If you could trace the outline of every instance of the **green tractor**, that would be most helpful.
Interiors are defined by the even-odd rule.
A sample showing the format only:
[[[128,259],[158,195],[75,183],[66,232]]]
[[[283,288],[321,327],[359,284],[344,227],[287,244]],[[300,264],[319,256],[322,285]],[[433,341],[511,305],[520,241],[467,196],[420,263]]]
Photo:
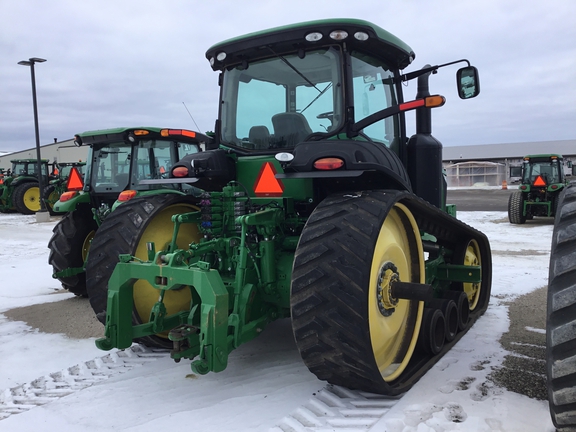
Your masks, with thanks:
[[[557,209],[559,196],[562,191],[569,183],[565,176],[564,171],[563,156],[555,154],[526,155],[521,166],[510,168],[510,177],[521,177],[521,183],[517,191],[512,192],[509,197],[508,208],[508,216],[511,224],[523,224],[535,216],[544,217],[554,217]]]
[[[67,189],[68,180],[73,169],[76,168],[76,173],[82,178],[84,174],[83,172],[86,162],[54,162],[54,171],[53,171],[55,178],[49,182],[49,184],[44,187],[42,196],[47,209],[51,215],[56,215],[61,213],[55,212],[53,207],[60,197]]]
[[[16,211],[26,215],[30,215],[40,210],[40,192],[38,180],[38,168],[37,159],[17,159],[11,160],[12,168],[5,173],[0,180],[0,212],[5,212]],[[55,178],[49,168],[49,160],[41,159],[41,167],[43,182],[44,185]]]
[[[458,93],[464,99],[475,97],[480,90],[477,71],[466,59],[402,74],[415,55],[406,43],[372,23],[353,19],[333,19],[302,23],[249,34],[214,45],[205,53],[214,71],[219,72],[220,106],[214,137],[205,152],[189,155],[172,167],[169,178],[158,182],[183,181],[204,191],[190,204],[195,209],[171,217],[169,222],[144,199],[124,204],[104,222],[124,220],[130,242],[116,236],[104,245],[92,244],[91,254],[99,254],[101,261],[121,250],[118,265],[87,266],[87,290],[93,309],[105,322],[105,337],[95,342],[100,349],[128,348],[134,340],[150,346],[170,348],[173,360],[190,359],[193,372],[200,374],[225,370],[231,350],[259,335],[271,321],[290,317],[297,346],[306,366],[321,379],[337,385],[394,396],[406,391],[462,337],[487,308],[491,289],[491,252],[487,236],[456,219],[454,208],[446,205],[446,184],[442,168],[442,146],[431,134],[431,108],[444,105],[445,97],[428,93],[428,78],[442,67],[461,62],[469,64],[457,71]],[[416,134],[407,137],[405,112],[415,110]],[[404,100],[403,90],[412,79],[418,79],[416,99]]]
[[[75,144],[80,145],[90,145],[85,174],[80,176],[79,167],[73,167],[70,172],[67,189],[53,205],[53,212],[66,214],[53,230],[53,234],[48,244],[50,250],[49,263],[53,268],[53,277],[59,279],[63,287],[77,295],[86,296],[86,282],[85,267],[91,243],[99,227],[115,206],[139,196],[148,196],[158,194],[168,194],[180,197],[196,189],[190,185],[173,183],[161,185],[155,184],[144,184],[146,180],[162,178],[179,159],[186,155],[199,152],[201,143],[210,138],[198,133],[180,129],[165,129],[146,127],[122,128],[86,132],[75,136]]]
[[[549,279],[547,297],[546,346],[547,380],[548,396],[550,412],[554,424],[559,431],[573,431],[576,427],[576,388],[574,384],[576,377],[576,244],[576,185],[572,184],[566,187],[559,197],[552,238],[549,271]]]

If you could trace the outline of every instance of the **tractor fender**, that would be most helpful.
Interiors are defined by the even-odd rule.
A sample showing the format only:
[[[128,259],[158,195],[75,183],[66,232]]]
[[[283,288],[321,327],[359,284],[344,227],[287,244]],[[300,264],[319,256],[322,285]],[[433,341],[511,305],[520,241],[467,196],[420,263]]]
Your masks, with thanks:
[[[78,205],[83,204],[90,204],[90,197],[89,193],[81,191],[79,193],[68,201],[62,202],[59,200],[55,203],[53,208],[55,212],[61,213],[68,212],[72,211],[76,209]]]

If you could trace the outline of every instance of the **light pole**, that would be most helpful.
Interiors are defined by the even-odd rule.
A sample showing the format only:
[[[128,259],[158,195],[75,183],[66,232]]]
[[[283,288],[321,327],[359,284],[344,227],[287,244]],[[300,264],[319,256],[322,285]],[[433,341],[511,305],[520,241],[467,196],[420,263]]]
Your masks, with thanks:
[[[37,166],[39,193],[40,210],[36,214],[36,218],[37,222],[49,221],[49,213],[47,213],[45,204],[42,198],[43,189],[42,166],[41,160],[40,145],[38,121],[37,102],[36,95],[35,74],[34,67],[35,63],[41,63],[46,61],[45,59],[34,57],[26,61],[22,61],[18,62],[19,65],[30,66],[32,87],[33,105],[34,114],[35,134],[36,144]]]

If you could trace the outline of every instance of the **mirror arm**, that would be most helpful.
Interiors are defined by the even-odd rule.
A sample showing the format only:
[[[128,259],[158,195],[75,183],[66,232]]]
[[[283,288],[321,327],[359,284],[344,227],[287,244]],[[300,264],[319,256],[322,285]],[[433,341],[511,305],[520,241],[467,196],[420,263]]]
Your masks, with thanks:
[[[406,74],[401,75],[399,78],[401,82],[405,82],[413,79],[430,72],[434,74],[439,68],[459,63],[466,62],[468,67],[471,63],[466,59],[462,59],[451,62],[439,65],[427,67],[416,71],[410,72]]]

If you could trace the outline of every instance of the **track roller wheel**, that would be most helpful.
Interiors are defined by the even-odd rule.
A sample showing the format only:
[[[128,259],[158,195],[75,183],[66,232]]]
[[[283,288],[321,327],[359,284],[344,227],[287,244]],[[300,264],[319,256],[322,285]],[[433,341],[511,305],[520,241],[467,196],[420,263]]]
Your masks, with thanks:
[[[510,194],[508,204],[508,212],[509,222],[513,224],[524,224],[526,221],[526,216],[524,213],[524,194],[520,191],[516,191]]]
[[[13,193],[13,202],[17,211],[25,215],[30,215],[35,213],[40,210],[40,195],[38,182],[27,182],[16,187]]]
[[[552,240],[549,270],[549,280],[547,296],[546,350],[548,395],[550,412],[554,424],[558,430],[576,430],[576,262],[574,258],[576,254],[576,187],[570,185],[560,195],[553,233]]]
[[[418,341],[418,346],[426,353],[434,355],[438,354],[442,349],[444,345],[446,334],[446,323],[444,315],[441,310],[433,308],[425,308],[423,313],[422,326],[420,337]]]
[[[68,268],[79,268],[83,266],[89,251],[91,242],[98,227],[89,208],[85,207],[79,207],[65,215],[58,224],[54,227],[52,236],[48,244],[50,251],[48,262],[53,268],[54,273],[62,271]],[[64,288],[77,295],[86,296],[86,274],[83,272],[72,276],[58,278]]]
[[[291,317],[296,344],[307,367],[319,378],[334,384],[382,394],[395,394],[389,384],[400,377],[407,367],[415,348],[422,320],[423,302],[399,299],[391,297],[391,281],[423,283],[424,277],[423,251],[417,224],[412,214],[404,205],[393,200],[393,195],[378,191],[369,191],[353,195],[327,197],[314,211],[304,227],[295,255],[291,294]]]
[[[153,241],[157,251],[165,248],[172,238],[174,225],[171,219],[173,215],[199,210],[191,197],[169,193],[136,198],[121,205],[106,217],[92,243],[90,255],[86,265],[87,289],[91,305],[100,321],[104,322],[107,304],[108,281],[119,259],[119,254],[130,254],[146,261],[148,257],[146,244]],[[134,285],[134,300],[133,323],[138,324],[148,322],[151,309],[158,300],[159,291],[140,279]],[[170,290],[163,296],[168,315],[190,308],[191,298],[190,291],[186,286],[179,290]],[[196,224],[181,224],[177,241],[178,248],[187,248],[190,243],[199,241],[200,235]],[[168,338],[167,334],[144,337],[139,342],[151,347],[172,348],[173,343]]]
[[[443,293],[443,298],[451,300],[455,303],[458,318],[457,323],[458,331],[462,331],[466,329],[468,325],[470,314],[470,309],[469,304],[468,297],[466,293],[462,291],[447,291]]]
[[[445,322],[445,338],[447,342],[451,342],[455,338],[458,331],[461,330],[460,325],[460,317],[458,308],[454,300],[447,299],[436,299],[429,304],[431,308],[439,309],[444,316]],[[467,304],[466,307],[466,323],[468,319],[468,315]]]

